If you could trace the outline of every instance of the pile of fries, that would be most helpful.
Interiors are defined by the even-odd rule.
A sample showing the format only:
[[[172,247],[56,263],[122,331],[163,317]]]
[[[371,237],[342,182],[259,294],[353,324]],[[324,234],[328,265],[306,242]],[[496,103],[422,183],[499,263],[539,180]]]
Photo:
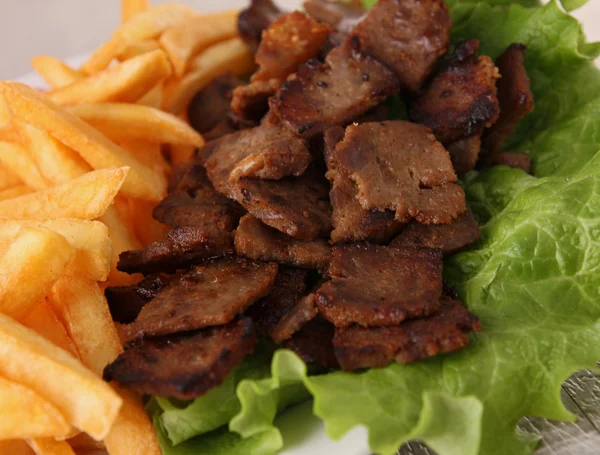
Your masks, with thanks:
[[[51,455],[81,453],[101,449],[112,455],[146,455],[161,454],[153,429],[139,397],[101,379],[102,370],[123,350],[118,328],[113,323],[103,291],[106,286],[131,284],[141,278],[117,272],[115,266],[121,251],[141,248],[164,236],[166,228],[152,219],[152,208],[165,196],[171,167],[188,159],[205,141],[186,122],[185,111],[192,96],[220,74],[248,75],[253,69],[253,55],[237,34],[236,11],[201,16],[183,5],[173,4],[151,7],[144,0],[123,0],[123,22],[111,39],[97,50],[79,70],[50,56],[34,57],[33,66],[51,88],[45,94],[17,82],[0,82],[0,453]]]

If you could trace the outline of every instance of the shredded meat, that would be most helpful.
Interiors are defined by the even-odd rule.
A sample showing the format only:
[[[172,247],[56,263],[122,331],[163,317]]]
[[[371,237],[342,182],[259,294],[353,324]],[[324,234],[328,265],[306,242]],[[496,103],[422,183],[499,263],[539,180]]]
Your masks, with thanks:
[[[395,360],[401,363],[412,363],[429,357],[462,349],[469,343],[469,332],[479,331],[481,327],[479,320],[466,309],[460,302],[447,298],[442,298],[440,311],[429,317],[407,321],[397,326],[391,327],[366,328],[355,326],[344,328],[336,328],[333,341],[336,356],[341,366],[344,371],[352,371],[362,368],[383,367]]]
[[[143,308],[135,322],[123,327],[128,340],[143,337],[160,336],[228,323],[245,310],[258,299],[268,294],[273,287],[278,270],[277,264],[271,263],[267,264],[239,258],[227,257],[193,267],[178,280],[174,281]]]
[[[283,12],[270,0],[251,0],[248,8],[242,10],[238,18],[238,28],[241,36],[245,41],[254,46],[260,42],[263,31],[267,29]]]
[[[355,25],[363,19],[367,13],[360,0],[345,1],[331,0],[308,0],[303,3],[305,11],[320,22],[329,25],[333,31],[330,37],[330,42],[333,47],[340,45]]]
[[[170,283],[170,279],[161,275],[151,275],[135,285],[126,286],[108,287],[105,290],[105,294],[111,314],[113,320],[118,323],[127,324],[134,321],[145,304],[151,300]]]
[[[318,309],[315,302],[315,294],[310,294],[299,299],[294,307],[289,310],[280,320],[276,326],[272,329],[271,334],[274,341],[279,343],[292,337],[297,332],[302,329],[303,326],[316,317],[318,313]]]
[[[252,321],[246,317],[225,325],[189,333],[173,335],[166,337],[139,340],[126,346],[126,350],[112,363],[105,368],[103,377],[107,381],[115,381],[141,394],[145,394],[184,399],[191,399],[201,396],[212,388],[222,383],[229,373],[248,355],[254,350],[257,339]]]
[[[334,247],[329,273],[332,278],[316,291],[316,300],[321,314],[338,327],[345,327],[355,324],[366,326],[387,326],[396,325],[407,319],[425,316],[433,313],[439,309],[439,301],[442,291],[442,251],[423,248],[405,247],[401,248],[362,244],[353,244]]]
[[[340,367],[335,355],[332,342],[334,334],[334,328],[329,322],[317,317],[312,320],[303,326],[301,330],[296,333],[289,339],[283,342],[284,347],[293,351],[307,364],[320,367],[326,369],[335,369]]]
[[[276,93],[281,84],[281,80],[277,79],[272,79],[268,80],[262,80],[254,81],[247,85],[238,87],[234,91],[231,106],[232,111],[244,118],[259,120],[265,115],[269,108],[268,103],[268,99]]]
[[[235,88],[240,86],[244,83],[239,79],[229,75],[224,75],[212,80],[210,84],[195,95],[188,107],[188,116],[190,124],[195,130],[202,134],[208,133],[222,123],[227,121],[227,115],[229,111],[233,92]]]
[[[396,220],[406,222],[413,218],[422,223],[431,224],[447,224],[467,210],[463,188],[455,184],[456,177],[448,153],[435,138],[429,129],[423,126],[403,121],[390,121],[379,123],[370,123],[348,126],[344,140],[337,145],[333,154],[336,161],[335,169],[347,173],[357,185],[358,191],[357,199],[364,210],[394,210]]]
[[[481,139],[480,135],[474,135],[466,138],[455,141],[446,146],[451,158],[454,169],[459,174],[463,174],[473,169],[478,161],[479,155],[481,148]]]
[[[447,53],[450,41],[451,20],[446,4],[440,0],[379,0],[369,12],[365,19],[352,30],[350,37],[359,44],[360,51],[375,58],[393,70],[404,88],[413,92],[417,90],[429,75],[440,57]]]
[[[298,240],[266,225],[251,215],[246,215],[241,219],[234,236],[236,254],[253,259],[265,261],[275,261],[279,263],[299,267],[327,270],[331,256],[331,249],[325,239],[306,240],[306,241]]]
[[[531,168],[531,161],[530,157],[522,153],[510,152],[504,152],[500,153],[497,153],[492,156],[489,161],[489,164],[494,165],[505,165],[509,167],[521,169],[528,173],[530,172]]]

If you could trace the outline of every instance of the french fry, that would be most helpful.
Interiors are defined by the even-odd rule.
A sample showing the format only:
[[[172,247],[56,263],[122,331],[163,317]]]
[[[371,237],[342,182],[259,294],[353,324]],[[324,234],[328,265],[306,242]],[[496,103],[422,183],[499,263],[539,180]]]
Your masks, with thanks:
[[[59,410],[52,404],[32,390],[18,383],[0,377],[0,439],[19,439],[45,437],[64,437],[71,432],[71,426]]]
[[[22,142],[26,147],[28,153],[33,160],[43,179],[48,186],[53,186],[58,184],[65,183],[86,173],[92,170],[90,166],[74,151],[54,138],[48,133],[33,126],[17,120],[15,123]]]
[[[35,454],[24,440],[0,440],[0,454],[21,455],[35,455]]]
[[[139,41],[130,42],[124,45],[119,51],[116,56],[117,59],[122,62],[136,57],[144,54],[162,48],[157,40],[143,40]]]
[[[0,91],[10,103],[12,111],[17,117],[30,124],[47,132],[61,142],[75,151],[95,169],[115,168],[125,166],[131,167],[128,177],[123,186],[123,191],[131,196],[157,201],[162,199],[166,192],[166,181],[163,175],[158,174],[145,167],[126,151],[111,141],[95,129],[74,115],[54,104],[49,99],[23,84],[12,82],[1,82]]]
[[[148,9],[149,5],[149,0],[121,0],[121,14],[122,22],[124,23],[126,22],[136,15]]]
[[[174,68],[175,75],[180,78],[184,74],[190,59],[202,51],[219,42],[236,37],[238,33],[237,22],[239,12],[234,10],[189,18],[182,23],[167,29],[160,37],[160,45],[167,53]]]
[[[102,71],[79,80],[69,85],[54,90],[48,93],[49,98],[59,105],[70,105],[83,103],[117,101],[122,102],[135,102],[161,81],[170,76],[172,70],[166,55],[163,50],[155,50],[126,61]]]
[[[127,176],[128,168],[119,168],[117,169],[105,169],[91,172],[69,182],[40,191],[0,202],[0,219],[19,219],[48,220],[62,218],[77,218],[85,220],[91,220],[101,217],[112,203]]]
[[[5,190],[0,190],[0,201],[8,200],[22,196],[34,192],[29,186],[22,184],[20,185],[16,185],[12,187],[4,189]]]
[[[136,200],[134,201],[130,201],[131,211],[131,217],[129,222],[130,228],[135,234],[137,239],[141,242],[142,248],[147,246],[151,243],[163,239],[170,229],[169,227],[155,220],[152,215],[155,204],[141,200]]]
[[[205,143],[201,135],[179,118],[155,108],[133,104],[119,103],[98,103],[96,104],[83,104],[70,107],[68,110],[103,133],[109,138],[117,140],[146,140],[151,142],[189,145],[200,147]]]
[[[22,183],[22,180],[18,177],[19,176],[2,165],[0,165],[0,190],[4,190],[4,189],[12,187]]]
[[[0,240],[15,237],[22,228],[47,229],[63,236],[75,250],[75,256],[71,263],[64,269],[64,274],[68,276],[75,276],[98,281],[105,281],[108,277],[110,271],[112,252],[112,244],[107,227],[102,222],[74,219],[59,219],[44,221],[22,220],[0,220]]]
[[[21,318],[27,315],[49,292],[55,283],[75,256],[75,250],[64,237],[51,231],[43,229],[23,228],[12,241],[0,259],[0,270],[2,270],[2,277],[0,281],[0,312],[15,318]]]
[[[40,173],[35,163],[31,158],[27,150],[19,144],[0,141],[0,163],[17,175],[25,184],[34,189],[40,190],[46,188],[47,186]]]
[[[160,109],[162,108],[163,100],[163,96],[164,82],[161,82],[149,91],[141,98],[135,103],[137,104],[147,106],[155,108]]]
[[[73,342],[70,338],[63,324],[51,305],[44,299],[21,321],[25,326],[35,331],[54,344],[68,352],[76,358],[80,358],[79,354]]]
[[[128,151],[146,166],[152,169],[165,175],[170,172],[171,168],[163,153],[163,147],[159,143],[142,140],[128,140],[126,141],[120,141],[119,144]]]
[[[197,92],[209,84],[211,80],[220,75],[228,72],[239,77],[251,73],[255,66],[253,54],[247,45],[239,38],[233,38],[210,47],[191,61],[189,65],[191,71],[179,80],[171,80],[165,87],[166,93],[165,110],[177,115],[184,111],[192,98]]]
[[[33,449],[36,455],[75,455],[75,453],[67,441],[58,441],[54,439],[48,438],[40,438],[38,439],[28,439],[27,442],[31,449]]]
[[[4,314],[0,315],[0,375],[29,388],[55,405],[71,425],[80,430],[86,432],[95,439],[100,440],[106,436],[116,419],[122,404],[122,399],[112,388],[68,353],[53,344],[32,330],[25,327]]]
[[[43,55],[45,56],[37,56],[32,59],[31,64],[34,69],[51,88],[59,88],[73,83],[84,77],[79,71],[72,68],[68,65],[55,57]]]
[[[118,53],[122,47],[122,43],[119,39],[113,38],[104,44],[95,51],[81,67],[81,71],[88,75],[92,75],[107,68]]]

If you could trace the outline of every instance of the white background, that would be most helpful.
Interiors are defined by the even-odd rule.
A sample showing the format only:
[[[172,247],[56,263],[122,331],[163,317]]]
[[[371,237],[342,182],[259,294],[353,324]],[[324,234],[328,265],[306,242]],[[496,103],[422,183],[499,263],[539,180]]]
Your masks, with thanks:
[[[89,52],[109,38],[111,31],[119,24],[120,0],[0,0],[0,79],[11,79],[30,71],[29,61],[32,56],[44,54],[65,58]],[[574,13],[578,18],[584,21],[586,33],[591,41],[600,40],[600,0],[590,0],[589,3]],[[181,0],[181,3],[186,3],[201,11],[209,11],[244,6],[250,0]],[[289,8],[299,4],[299,0],[277,0],[280,4]],[[153,0],[153,4],[168,3],[163,0]]]

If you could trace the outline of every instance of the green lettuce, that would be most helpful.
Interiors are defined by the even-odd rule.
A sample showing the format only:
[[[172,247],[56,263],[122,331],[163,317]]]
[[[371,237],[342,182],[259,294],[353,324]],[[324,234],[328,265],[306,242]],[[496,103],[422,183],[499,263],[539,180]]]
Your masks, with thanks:
[[[462,300],[482,320],[483,332],[473,335],[471,345],[464,351],[410,365],[396,364],[355,374],[339,372],[318,376],[307,375],[304,363],[290,351],[276,351],[269,372],[260,362],[252,368],[241,368],[218,389],[186,406],[160,400],[154,421],[165,454],[186,455],[196,453],[271,455],[281,447],[282,437],[274,421],[276,413],[288,405],[306,398],[308,390],[314,399],[314,413],[324,421],[328,435],[336,440],[358,424],[368,429],[370,446],[376,453],[393,454],[404,441],[421,440],[441,455],[531,455],[539,439],[516,430],[516,423],[526,415],[562,420],[575,419],[560,402],[560,384],[576,369],[595,368],[600,357],[600,116],[600,77],[592,61],[600,51],[600,45],[586,43],[578,23],[555,2],[539,7],[537,1],[479,1],[455,0],[449,2],[454,23],[453,40],[480,38],[483,52],[496,58],[510,42],[524,42],[528,47],[526,62],[536,100],[536,111],[522,122],[503,148],[532,156],[533,176],[518,170],[499,167],[467,175],[464,184],[467,197],[482,227],[482,238],[475,246],[446,260],[445,279],[457,289]],[[564,1],[567,11],[582,4],[581,0]],[[395,111],[404,116],[401,103],[391,103]]]

